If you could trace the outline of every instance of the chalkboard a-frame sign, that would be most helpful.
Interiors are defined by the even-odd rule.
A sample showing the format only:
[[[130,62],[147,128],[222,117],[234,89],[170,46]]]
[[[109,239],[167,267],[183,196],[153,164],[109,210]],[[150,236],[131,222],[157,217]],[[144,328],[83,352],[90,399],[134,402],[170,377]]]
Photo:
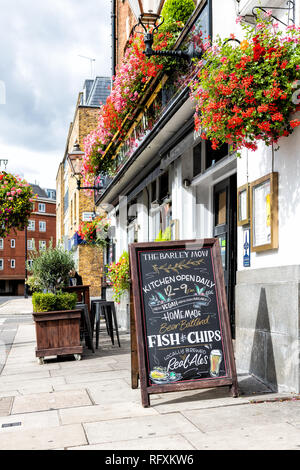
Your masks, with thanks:
[[[233,397],[238,396],[238,389],[223,272],[218,238],[198,240],[146,243],[134,243],[130,245],[130,262],[134,319],[131,329],[132,341],[136,346],[137,360],[131,362],[138,365],[138,374],[140,381],[142,404],[145,408],[150,406],[150,394],[225,386],[230,386]]]

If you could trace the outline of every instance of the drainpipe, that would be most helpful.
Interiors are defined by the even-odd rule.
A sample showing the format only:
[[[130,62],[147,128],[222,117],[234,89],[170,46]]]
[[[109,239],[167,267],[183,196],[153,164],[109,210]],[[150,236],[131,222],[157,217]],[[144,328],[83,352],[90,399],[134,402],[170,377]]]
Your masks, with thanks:
[[[116,72],[116,45],[117,41],[116,32],[116,0],[112,0],[111,3],[111,28],[112,48],[112,65],[111,63],[112,71],[112,76],[115,76]]]

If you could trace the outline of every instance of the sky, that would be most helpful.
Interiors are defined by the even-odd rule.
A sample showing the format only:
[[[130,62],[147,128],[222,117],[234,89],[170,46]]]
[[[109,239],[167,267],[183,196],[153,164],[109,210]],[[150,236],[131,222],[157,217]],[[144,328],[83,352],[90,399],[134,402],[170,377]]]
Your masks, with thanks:
[[[0,160],[9,160],[5,170],[24,177],[28,182],[40,184],[43,188],[54,188],[58,166],[63,158],[69,126],[73,119],[78,93],[82,90],[85,79],[91,78],[91,62],[79,55],[97,59],[94,63],[94,75],[111,76],[111,0],[0,0]],[[5,169],[2,161],[1,170]]]

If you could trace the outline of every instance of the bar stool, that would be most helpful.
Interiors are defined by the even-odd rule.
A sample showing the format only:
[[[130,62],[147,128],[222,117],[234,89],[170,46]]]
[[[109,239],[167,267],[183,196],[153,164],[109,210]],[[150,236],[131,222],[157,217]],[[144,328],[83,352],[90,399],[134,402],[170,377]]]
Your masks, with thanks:
[[[114,344],[114,326],[115,328],[116,334],[119,347],[121,347],[119,337],[118,327],[115,308],[114,302],[110,301],[100,300],[92,300],[92,310],[95,316],[94,317],[96,321],[96,349],[98,349],[99,344],[100,322],[100,317],[103,316],[105,320],[107,332],[111,339],[113,346]]]
[[[93,343],[93,330],[91,324],[88,306],[84,303],[76,303],[76,308],[81,310],[82,314],[82,333],[85,337],[86,346],[90,349],[91,349],[94,354],[96,352],[95,351]]]

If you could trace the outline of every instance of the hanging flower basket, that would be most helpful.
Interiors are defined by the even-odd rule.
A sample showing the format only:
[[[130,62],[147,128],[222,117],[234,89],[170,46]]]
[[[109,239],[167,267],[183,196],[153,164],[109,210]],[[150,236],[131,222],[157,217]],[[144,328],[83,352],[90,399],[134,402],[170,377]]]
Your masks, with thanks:
[[[100,216],[95,218],[91,221],[82,221],[79,226],[78,233],[79,237],[82,239],[84,244],[96,247],[102,247],[107,244],[107,240],[108,232],[110,225],[109,221],[105,216]]]
[[[191,85],[191,91],[196,104],[195,121],[196,130],[202,130],[202,137],[211,140],[213,149],[216,149],[224,143],[228,143],[232,150],[247,148],[256,151],[258,141],[263,141],[267,146],[277,143],[281,136],[289,136],[300,123],[292,114],[297,110],[297,87],[300,95],[300,56],[300,28],[293,25],[283,32],[278,30],[278,25],[270,20],[270,12],[267,12],[254,29],[251,25],[241,25],[245,32],[245,39],[238,45],[233,35],[226,41],[220,39],[207,50],[200,65],[196,80]]]
[[[30,184],[18,177],[4,171],[0,173],[0,237],[6,237],[12,229],[19,230],[24,230],[28,223],[28,220],[32,211],[32,202],[34,202],[34,197]]]
[[[121,298],[122,294],[129,290],[130,284],[130,280],[129,257],[128,252],[124,251],[118,261],[107,266],[108,271],[107,276],[108,282],[112,285],[113,293],[113,298],[115,302],[120,303]]]

